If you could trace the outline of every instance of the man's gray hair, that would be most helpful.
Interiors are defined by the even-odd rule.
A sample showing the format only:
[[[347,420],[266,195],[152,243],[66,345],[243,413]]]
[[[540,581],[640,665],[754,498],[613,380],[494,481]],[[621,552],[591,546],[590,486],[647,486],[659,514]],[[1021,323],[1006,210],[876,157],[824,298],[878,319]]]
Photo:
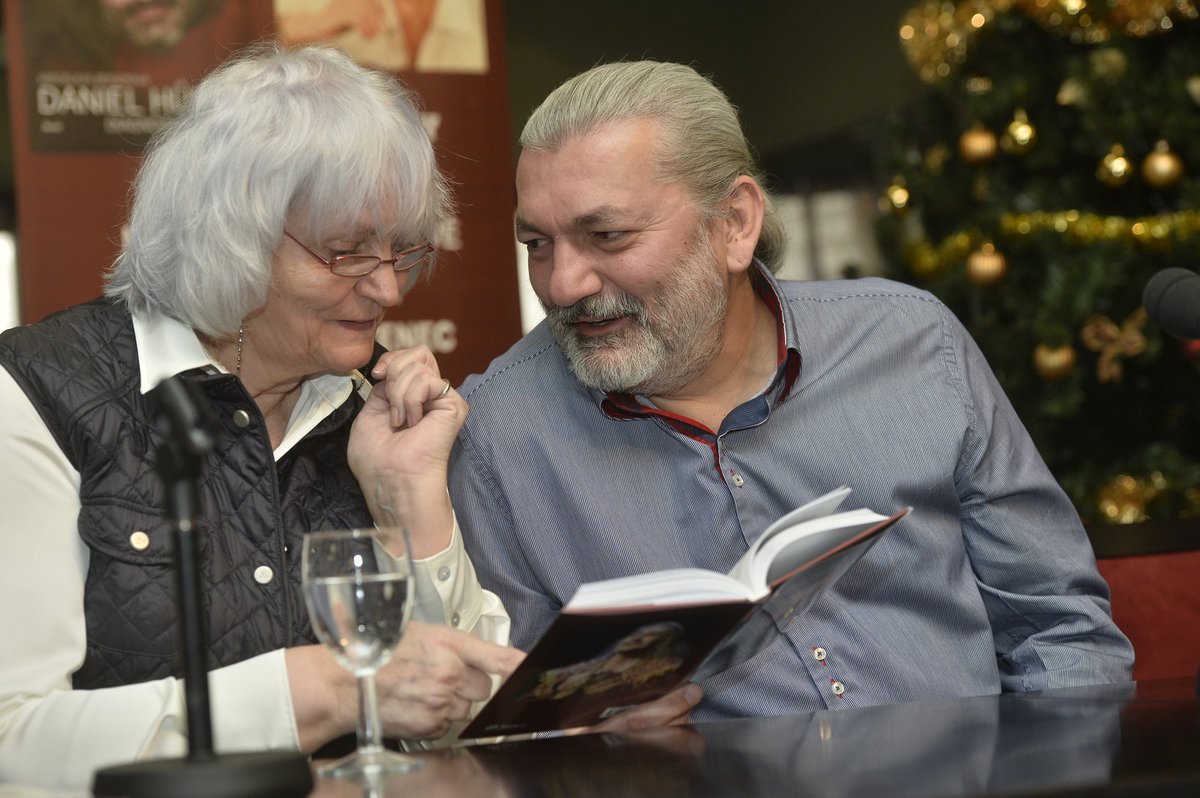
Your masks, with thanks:
[[[106,294],[124,300],[133,311],[157,311],[217,340],[235,335],[245,315],[265,303],[272,273],[272,259],[286,229],[307,242],[347,234],[367,224],[386,241],[420,242],[434,239],[441,220],[450,212],[450,195],[412,95],[392,77],[361,67],[341,51],[321,46],[288,51],[275,44],[259,44],[218,68],[198,84],[181,114],[152,140],[133,187],[128,241],[106,277]]]
[[[528,119],[520,138],[522,148],[533,151],[554,151],[571,139],[615,122],[643,118],[659,120],[663,134],[659,155],[660,179],[686,184],[700,207],[711,216],[717,215],[740,175],[752,176],[763,189],[768,204],[755,255],[774,271],[783,262],[785,234],[741,126],[734,106],[717,86],[687,65],[652,61],[602,64],[570,79],[553,91]]]

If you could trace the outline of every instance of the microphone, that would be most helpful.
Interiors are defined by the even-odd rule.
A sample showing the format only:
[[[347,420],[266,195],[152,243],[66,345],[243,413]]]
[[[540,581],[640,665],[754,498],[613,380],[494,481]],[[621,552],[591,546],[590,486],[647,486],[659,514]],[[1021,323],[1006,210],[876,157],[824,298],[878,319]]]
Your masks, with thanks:
[[[165,417],[168,435],[158,450],[158,471],[165,484],[172,523],[178,615],[184,683],[184,709],[188,738],[188,752],[185,758],[152,759],[102,768],[94,773],[92,794],[101,798],[156,798],[167,795],[182,798],[289,798],[309,795],[314,784],[307,758],[299,752],[271,751],[218,754],[214,749],[207,665],[207,646],[197,524],[200,512],[198,483],[204,459],[216,446],[209,424],[206,399],[182,377],[174,376],[160,382],[153,392],[161,415]]]
[[[1143,304],[1150,319],[1171,335],[1187,339],[1200,339],[1200,275],[1181,267],[1168,267],[1154,274],[1145,286],[1143,297]]]

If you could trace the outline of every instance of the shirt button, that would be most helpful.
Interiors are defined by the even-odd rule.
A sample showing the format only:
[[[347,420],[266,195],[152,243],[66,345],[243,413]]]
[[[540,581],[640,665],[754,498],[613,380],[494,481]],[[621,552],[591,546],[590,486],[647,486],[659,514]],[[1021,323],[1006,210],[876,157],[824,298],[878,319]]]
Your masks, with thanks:
[[[272,581],[274,574],[272,569],[269,566],[263,565],[256,568],[254,572],[254,580],[260,584],[265,585]]]
[[[813,653],[814,659],[820,662],[824,662],[826,660],[827,654],[826,650],[821,647],[813,647]]]
[[[132,548],[137,551],[144,551],[150,546],[150,540],[148,534],[141,530],[137,530],[132,533],[129,538],[129,542]]]
[[[437,573],[437,577],[439,581],[445,581],[449,579],[451,574],[451,569],[447,566],[443,566],[438,569]]]
[[[450,626],[454,627],[458,627],[460,623],[461,619],[460,614],[456,612],[452,616],[450,620]]]
[[[742,476],[738,474],[734,474],[732,478],[733,484],[738,487],[742,487],[744,484],[744,480]]]
[[[835,680],[831,682],[831,690],[833,694],[839,697],[843,695],[845,691],[845,687],[843,683]]]
[[[233,412],[232,417],[233,423],[238,427],[244,429],[248,427],[250,423],[250,416],[248,412],[242,409],[239,409]]]

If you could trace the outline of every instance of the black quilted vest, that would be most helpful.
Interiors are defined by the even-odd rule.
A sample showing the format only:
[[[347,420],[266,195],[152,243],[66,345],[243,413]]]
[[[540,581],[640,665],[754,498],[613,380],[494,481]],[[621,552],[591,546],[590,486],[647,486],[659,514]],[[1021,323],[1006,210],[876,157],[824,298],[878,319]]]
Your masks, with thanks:
[[[98,300],[52,315],[39,323],[0,334],[0,362],[23,388],[81,478],[78,532],[91,551],[84,595],[88,653],[72,684],[81,689],[123,685],[179,674],[171,531],[163,485],[156,469],[156,455],[164,436],[153,392],[142,396],[134,335],[129,314],[122,304]],[[314,641],[300,589],[300,540],[307,530],[371,524],[368,511],[345,459],[350,423],[362,404],[357,392],[276,463],[261,415],[236,377],[196,370],[185,375],[211,403],[215,449],[204,464],[199,482],[200,518],[198,539],[207,616],[209,668],[231,664],[274,649]]]

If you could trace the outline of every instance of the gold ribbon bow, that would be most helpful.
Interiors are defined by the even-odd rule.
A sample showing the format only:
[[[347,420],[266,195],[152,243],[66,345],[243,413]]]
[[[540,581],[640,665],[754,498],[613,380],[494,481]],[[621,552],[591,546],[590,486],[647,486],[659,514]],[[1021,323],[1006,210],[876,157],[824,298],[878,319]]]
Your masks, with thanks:
[[[1097,379],[1102,383],[1120,381],[1123,373],[1122,358],[1133,357],[1145,351],[1147,342],[1143,332],[1147,319],[1145,309],[1139,307],[1119,326],[1106,316],[1099,315],[1091,317],[1081,329],[1080,337],[1086,348],[1100,353],[1097,363]]]

